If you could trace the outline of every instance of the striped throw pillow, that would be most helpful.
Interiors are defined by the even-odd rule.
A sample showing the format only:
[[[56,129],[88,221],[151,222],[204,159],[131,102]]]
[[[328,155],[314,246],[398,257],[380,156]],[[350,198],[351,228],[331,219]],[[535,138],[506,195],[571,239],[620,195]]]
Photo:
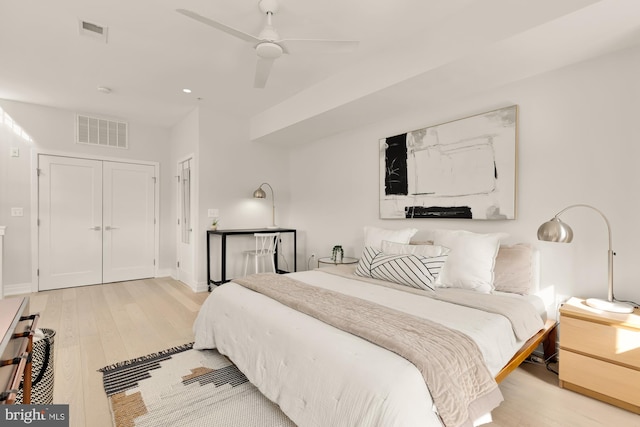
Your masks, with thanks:
[[[409,286],[414,288],[433,291],[435,286],[434,283],[438,275],[448,256],[447,254],[433,257],[429,257],[411,254],[385,254],[377,249],[372,247],[365,247],[360,260],[356,268],[355,274],[364,277],[369,277],[382,280]]]

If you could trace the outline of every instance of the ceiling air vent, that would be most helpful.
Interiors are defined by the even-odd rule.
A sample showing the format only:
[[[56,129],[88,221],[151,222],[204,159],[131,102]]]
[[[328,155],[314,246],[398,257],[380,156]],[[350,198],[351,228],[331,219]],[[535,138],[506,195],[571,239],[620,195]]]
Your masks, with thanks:
[[[99,40],[104,41],[102,42],[107,43],[108,27],[106,27],[93,23],[82,20],[79,20],[79,31],[81,36],[85,36]]]
[[[76,122],[76,142],[82,144],[96,145],[108,147],[128,149],[128,124],[125,122],[120,122],[96,117],[92,117],[78,114]]]

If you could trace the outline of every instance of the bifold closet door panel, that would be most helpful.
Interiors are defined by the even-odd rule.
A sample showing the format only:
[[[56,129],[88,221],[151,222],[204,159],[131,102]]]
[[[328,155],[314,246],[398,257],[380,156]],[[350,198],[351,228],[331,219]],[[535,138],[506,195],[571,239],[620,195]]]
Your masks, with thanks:
[[[38,211],[39,225],[38,229],[39,245],[39,290],[46,290],[102,283],[102,161],[53,156],[39,156],[39,172]]]
[[[104,283],[153,277],[155,273],[154,260],[155,253],[154,226],[155,209],[154,166],[104,161],[103,170],[103,222],[104,226],[103,255],[103,279]]]

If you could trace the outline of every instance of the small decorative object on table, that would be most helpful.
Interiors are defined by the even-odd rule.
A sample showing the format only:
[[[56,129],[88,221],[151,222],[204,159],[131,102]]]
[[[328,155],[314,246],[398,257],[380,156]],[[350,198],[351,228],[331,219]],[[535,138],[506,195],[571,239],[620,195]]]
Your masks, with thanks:
[[[219,222],[219,220],[218,218],[214,218],[211,225],[211,230],[216,230]]]
[[[344,253],[343,249],[341,245],[335,245],[332,249],[332,253],[331,260],[337,262],[342,262],[343,257]]]

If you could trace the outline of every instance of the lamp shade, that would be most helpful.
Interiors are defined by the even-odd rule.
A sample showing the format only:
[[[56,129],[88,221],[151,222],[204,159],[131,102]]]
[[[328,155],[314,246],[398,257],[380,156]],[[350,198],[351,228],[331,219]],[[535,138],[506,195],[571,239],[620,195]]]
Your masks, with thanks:
[[[561,221],[558,217],[555,217],[544,223],[538,228],[537,234],[538,240],[545,241],[567,243],[571,242],[573,238],[573,231],[569,225]]]
[[[266,198],[266,193],[262,188],[262,186],[261,186],[253,192],[253,197],[256,198]]]

